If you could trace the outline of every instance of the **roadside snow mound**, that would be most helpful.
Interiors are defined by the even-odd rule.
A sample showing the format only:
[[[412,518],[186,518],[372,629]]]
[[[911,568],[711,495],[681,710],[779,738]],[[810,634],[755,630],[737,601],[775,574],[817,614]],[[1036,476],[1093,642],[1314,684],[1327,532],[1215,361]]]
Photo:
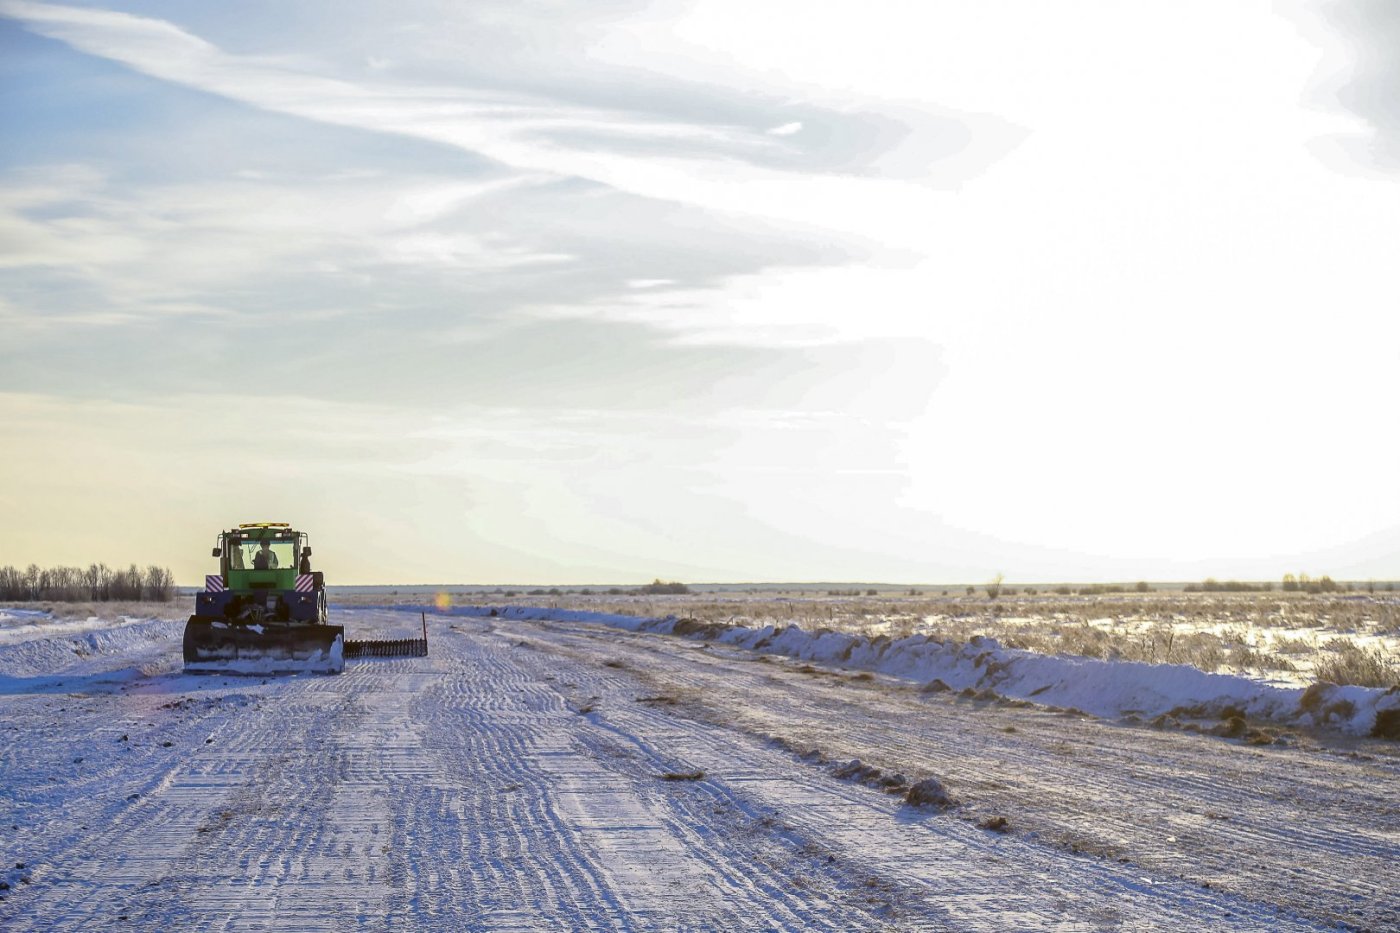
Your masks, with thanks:
[[[1325,727],[1350,734],[1400,738],[1400,687],[1387,689],[1318,683],[1305,689],[1275,686],[1237,675],[1208,673],[1187,665],[1102,660],[1066,655],[1049,655],[1001,646],[995,639],[977,636],[966,642],[944,642],[922,634],[894,640],[828,631],[808,632],[796,626],[754,628],[670,617],[657,619],[581,611],[528,607],[453,607],[448,614],[509,619],[592,622],[635,631],[679,635],[814,662],[876,672],[915,682],[941,681],[953,690],[989,690],[1002,697],[1076,709],[1106,718],[1176,716],[1201,720],[1236,715],[1304,727]]]
[[[182,636],[184,623],[176,620],[133,619],[123,616],[116,620],[88,619],[79,630],[60,631],[49,637],[33,637],[13,643],[0,643],[0,677],[32,677],[58,673],[88,658],[126,653],[135,648],[159,641],[178,641]]]

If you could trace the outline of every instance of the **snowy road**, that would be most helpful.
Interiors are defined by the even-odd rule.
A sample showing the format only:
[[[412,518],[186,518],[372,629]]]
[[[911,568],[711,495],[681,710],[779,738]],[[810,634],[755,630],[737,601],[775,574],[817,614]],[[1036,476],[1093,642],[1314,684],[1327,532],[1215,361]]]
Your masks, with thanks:
[[[345,675],[269,679],[182,676],[176,623],[140,623],[71,650],[63,638],[0,646],[0,879],[0,929],[327,929],[1233,929],[1400,928],[1400,764],[1391,742],[1361,741],[1267,748],[940,695],[925,696],[905,685],[675,638],[581,624],[430,617],[430,658],[348,662]],[[948,810],[907,807],[897,795],[833,774],[840,762],[858,757],[884,774],[940,778],[962,805]],[[403,612],[339,612],[351,637],[408,635],[419,620]],[[1009,832],[978,828],[1003,816]]]

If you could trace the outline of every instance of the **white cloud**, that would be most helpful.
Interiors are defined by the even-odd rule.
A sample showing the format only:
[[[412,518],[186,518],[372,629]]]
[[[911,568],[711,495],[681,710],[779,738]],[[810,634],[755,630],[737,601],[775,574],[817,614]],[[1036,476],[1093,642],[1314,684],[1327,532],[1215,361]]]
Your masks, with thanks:
[[[772,135],[730,126],[648,119],[632,114],[562,104],[518,94],[462,88],[361,83],[307,73],[295,62],[229,54],[165,21],[112,12],[15,0],[4,0],[0,11],[38,32],[150,75],[274,111],[331,123],[445,143],[478,153],[519,170],[585,178],[634,194],[880,238],[900,236],[889,224],[890,208],[926,197],[921,186],[836,175],[812,179],[803,173],[765,168],[749,160],[779,145]],[[644,143],[651,151],[633,155],[627,142]],[[667,154],[672,143],[686,144],[686,155]]]

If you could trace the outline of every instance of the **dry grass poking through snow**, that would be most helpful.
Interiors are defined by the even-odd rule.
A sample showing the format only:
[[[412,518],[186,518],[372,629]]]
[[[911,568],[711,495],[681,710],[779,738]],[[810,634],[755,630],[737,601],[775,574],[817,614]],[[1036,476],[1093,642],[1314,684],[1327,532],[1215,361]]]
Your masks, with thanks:
[[[0,612],[5,608],[47,612],[54,619],[83,619],[95,617],[109,619],[125,616],[138,619],[174,619],[187,617],[193,610],[194,598],[181,596],[172,601],[109,601],[67,602],[45,601],[0,603]],[[33,618],[24,618],[25,623],[39,623],[43,621]]]
[[[1400,665],[1395,658],[1376,648],[1366,649],[1347,639],[1336,639],[1328,646],[1332,653],[1315,664],[1313,674],[1318,680],[1344,685],[1353,685],[1373,687],[1389,687],[1400,683]]]
[[[994,637],[1004,645],[1049,654],[1073,654],[1092,658],[1190,665],[1208,672],[1241,673],[1301,685],[1317,680],[1372,686],[1400,684],[1400,595],[1315,595],[1291,593],[1130,593],[1092,596],[1020,595],[991,600],[980,594],[972,597],[787,595],[759,593],[700,593],[674,596],[560,595],[507,598],[477,594],[475,600],[494,604],[539,605],[649,617],[681,616],[705,623],[728,623],[759,627],[797,625],[811,632],[824,629],[897,638],[917,633],[951,641],[966,641],[976,635]]]

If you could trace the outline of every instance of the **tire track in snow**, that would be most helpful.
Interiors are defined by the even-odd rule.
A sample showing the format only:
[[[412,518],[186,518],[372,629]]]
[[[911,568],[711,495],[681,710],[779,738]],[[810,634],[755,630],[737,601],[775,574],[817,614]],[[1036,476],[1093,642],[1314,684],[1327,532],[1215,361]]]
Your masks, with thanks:
[[[597,727],[566,704],[558,690],[538,675],[525,675],[517,652],[500,642],[464,635],[480,643],[472,648],[474,669],[451,682],[450,688],[467,691],[466,699],[425,695],[418,705],[425,718],[456,738],[438,745],[448,763],[501,790],[489,812],[461,821],[476,824],[476,843],[484,856],[475,862],[469,898],[481,906],[480,923],[491,929],[538,929],[542,922],[582,928],[847,928],[869,925],[871,917],[858,909],[837,910],[831,920],[784,899],[753,879],[753,866],[715,842],[718,830],[694,827],[694,815],[678,821],[670,800],[657,788],[654,774],[641,781],[624,781],[592,752],[583,736]],[[544,858],[521,859],[520,852],[545,844]]]
[[[798,764],[791,755],[757,740],[676,717],[635,703],[637,683],[617,696],[606,693],[598,711],[621,742],[643,750],[651,768],[670,767],[675,759],[711,774],[695,791],[736,810],[774,821],[805,844],[833,854],[865,876],[888,884],[896,923],[932,924],[945,929],[1047,928],[1073,918],[1100,926],[1171,929],[1203,925],[1221,929],[1273,929],[1291,926],[1273,910],[1124,867],[981,831],[964,821],[909,809],[884,793],[831,779],[825,772]],[[618,755],[623,767],[630,756]]]
[[[254,702],[221,711],[218,722],[187,723],[178,747],[154,758],[125,755],[144,794],[102,825],[83,830],[65,823],[62,795],[33,802],[46,815],[52,867],[45,879],[1,904],[6,929],[89,930],[128,922],[140,928],[255,929],[839,929],[868,928],[878,921],[860,904],[832,898],[812,909],[783,885],[787,862],[751,863],[752,848],[727,842],[728,829],[647,778],[629,785],[580,736],[598,727],[569,707],[559,689],[520,666],[517,652],[484,631],[435,640],[433,658],[357,662],[343,676],[237,680]],[[178,708],[224,679],[159,678]],[[33,720],[23,739],[60,752],[64,729],[35,730]],[[177,734],[164,703],[143,708],[157,734]],[[84,699],[97,707],[125,699],[105,694]],[[365,613],[355,624],[373,629],[378,617]]]
[[[799,673],[799,664],[751,663],[753,653],[701,647],[692,641],[571,623],[521,624],[514,629],[582,659],[622,658],[652,681],[648,690],[691,699],[674,710],[760,737],[778,736],[839,758],[860,757],[886,770],[934,771],[970,802],[975,816],[1004,813],[1018,832],[1032,831],[1044,840],[1124,863],[1124,872],[1238,892],[1256,902],[1321,923],[1341,922],[1377,928],[1400,924],[1394,899],[1400,823],[1390,791],[1397,779],[1394,760],[1367,761],[1297,750],[1255,749],[1208,738],[1122,727],[1036,710],[1010,709],[941,697],[921,698],[906,687]]]

